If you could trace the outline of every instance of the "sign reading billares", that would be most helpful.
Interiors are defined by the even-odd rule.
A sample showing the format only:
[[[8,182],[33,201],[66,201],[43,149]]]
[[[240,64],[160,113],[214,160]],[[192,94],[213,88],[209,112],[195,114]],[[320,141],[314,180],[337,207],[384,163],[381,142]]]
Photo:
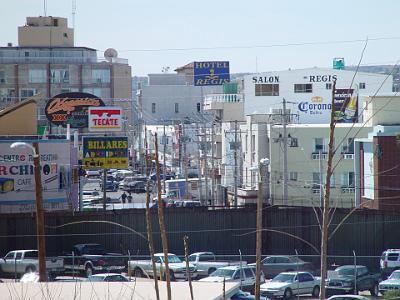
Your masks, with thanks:
[[[119,107],[113,107],[89,107],[89,121],[88,125],[89,131],[93,132],[104,131],[122,131],[122,109]]]

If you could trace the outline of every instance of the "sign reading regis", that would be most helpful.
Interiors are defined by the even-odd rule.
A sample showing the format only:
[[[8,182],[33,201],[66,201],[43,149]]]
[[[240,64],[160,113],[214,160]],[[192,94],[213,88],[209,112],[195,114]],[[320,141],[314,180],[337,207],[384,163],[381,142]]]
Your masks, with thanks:
[[[89,131],[93,132],[100,131],[122,131],[122,109],[119,107],[89,107]]]
[[[83,137],[83,164],[85,169],[124,169],[128,168],[128,141],[127,137],[117,137],[111,136],[109,137]]]
[[[222,85],[230,82],[229,61],[206,61],[204,62],[193,62],[194,66],[193,65],[194,71],[194,85],[197,86],[218,85]]]

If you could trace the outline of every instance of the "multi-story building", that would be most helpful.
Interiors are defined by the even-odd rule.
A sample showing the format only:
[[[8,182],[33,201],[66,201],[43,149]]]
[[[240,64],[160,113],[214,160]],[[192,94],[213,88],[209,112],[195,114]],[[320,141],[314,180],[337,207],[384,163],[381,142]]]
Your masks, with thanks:
[[[44,113],[44,108],[48,100],[55,95],[66,92],[85,92],[93,94],[99,97],[108,105],[117,105],[123,107],[126,121],[131,124],[132,114],[131,106],[132,102],[131,68],[125,59],[118,58],[115,50],[111,50],[105,59],[98,59],[96,50],[88,47],[74,47],[74,30],[68,27],[66,18],[50,17],[28,17],[25,25],[18,28],[18,36],[19,46],[14,46],[9,43],[7,47],[0,47],[0,108],[16,103],[36,94],[40,94],[41,98],[38,102],[38,117],[42,126],[48,124]]]

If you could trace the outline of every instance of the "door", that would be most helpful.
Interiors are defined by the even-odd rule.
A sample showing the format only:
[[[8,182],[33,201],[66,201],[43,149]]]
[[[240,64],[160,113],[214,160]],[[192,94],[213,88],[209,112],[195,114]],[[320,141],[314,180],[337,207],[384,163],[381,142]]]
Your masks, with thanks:
[[[245,280],[244,281],[244,285],[247,287],[252,287],[255,283],[255,274],[254,274],[252,269],[247,267],[243,269],[244,273]]]
[[[2,266],[2,268],[3,272],[8,273],[12,273],[14,272],[15,262],[14,258],[15,256],[15,252],[13,251],[11,252],[9,252],[4,258],[4,263]]]
[[[311,294],[313,290],[314,286],[314,279],[311,274],[307,273],[300,273],[298,274],[299,292],[301,294]]]

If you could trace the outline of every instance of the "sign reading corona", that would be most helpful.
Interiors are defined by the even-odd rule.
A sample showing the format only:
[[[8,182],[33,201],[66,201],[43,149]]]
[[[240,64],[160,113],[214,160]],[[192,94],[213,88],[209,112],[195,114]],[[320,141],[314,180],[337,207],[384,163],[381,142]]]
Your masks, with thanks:
[[[88,107],[100,107],[104,106],[104,102],[96,96],[91,94],[86,93],[74,92],[70,92],[68,93],[64,93],[54,96],[47,104],[45,108],[45,113],[49,121],[56,125],[60,125],[66,128],[69,123],[71,128],[84,128],[88,127]]]
[[[229,61],[206,61],[204,62],[193,62],[194,66],[193,65],[194,71],[194,85],[197,86],[218,85],[222,85],[230,82]]]
[[[110,136],[108,137],[83,137],[83,164],[85,169],[124,169],[128,168],[128,141],[127,137],[120,137]]]
[[[119,107],[89,107],[89,131],[93,132],[98,131],[122,131],[122,109]]]

